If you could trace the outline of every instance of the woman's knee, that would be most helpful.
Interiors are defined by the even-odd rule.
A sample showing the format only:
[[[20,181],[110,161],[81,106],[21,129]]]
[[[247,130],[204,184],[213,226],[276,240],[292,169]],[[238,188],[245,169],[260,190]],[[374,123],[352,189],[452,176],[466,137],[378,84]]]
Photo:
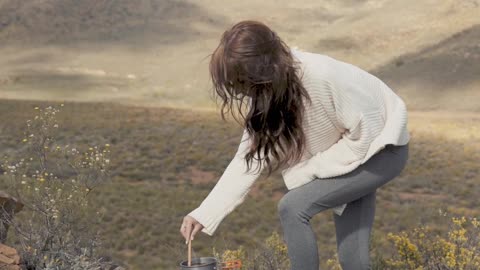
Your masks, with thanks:
[[[279,215],[281,219],[289,219],[298,215],[302,211],[301,207],[299,207],[300,203],[300,202],[295,199],[292,195],[291,192],[287,192],[279,201],[277,205],[277,210]]]
[[[286,216],[292,214],[292,212],[295,212],[293,205],[293,203],[289,195],[288,191],[278,202],[277,207],[277,211],[281,219],[282,218]]]
[[[289,220],[294,219],[298,219],[302,221],[308,221],[312,218],[312,214],[308,212],[311,207],[309,201],[304,198],[300,198],[293,196],[295,194],[288,192],[280,199],[277,205],[277,209],[280,219]]]

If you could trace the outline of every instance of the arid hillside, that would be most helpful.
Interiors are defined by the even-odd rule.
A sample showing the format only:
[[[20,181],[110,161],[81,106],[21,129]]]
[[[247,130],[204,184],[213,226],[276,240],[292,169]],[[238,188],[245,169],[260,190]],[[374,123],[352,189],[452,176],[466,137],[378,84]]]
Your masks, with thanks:
[[[202,1],[144,0],[87,0],[83,1],[65,0],[0,0],[0,98],[23,98],[90,101],[110,101],[157,106],[213,108],[214,104],[210,97],[210,83],[207,70],[208,56],[216,46],[223,31],[238,21],[245,19],[261,20],[270,26],[290,45],[308,51],[326,54],[362,67],[383,79],[403,97],[411,110],[480,111],[480,23],[480,0],[412,1],[379,0],[361,1],[343,0],[313,1],[233,1],[207,0]]]

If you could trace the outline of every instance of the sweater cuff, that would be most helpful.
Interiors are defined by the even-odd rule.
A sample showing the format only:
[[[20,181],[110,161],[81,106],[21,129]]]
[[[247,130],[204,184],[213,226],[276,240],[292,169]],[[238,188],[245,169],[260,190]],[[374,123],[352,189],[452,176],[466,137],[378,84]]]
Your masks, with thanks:
[[[187,215],[192,217],[196,220],[201,224],[202,224],[204,228],[200,231],[212,237],[214,233],[219,224],[219,222],[215,221],[212,217],[205,212],[204,208],[201,207],[203,206],[199,206],[199,207],[195,209],[188,214]]]

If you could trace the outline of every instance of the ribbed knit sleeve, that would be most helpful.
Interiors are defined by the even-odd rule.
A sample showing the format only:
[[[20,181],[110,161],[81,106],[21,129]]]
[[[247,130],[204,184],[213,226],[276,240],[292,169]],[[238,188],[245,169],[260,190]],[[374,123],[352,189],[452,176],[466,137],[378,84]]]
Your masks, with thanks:
[[[350,84],[346,80],[341,88],[333,82],[323,79],[315,79],[309,86],[315,94],[317,98],[321,99],[327,115],[326,121],[332,121],[337,128],[342,131],[341,138],[327,149],[323,151],[316,153],[309,159],[303,161],[293,166],[284,172],[284,177],[291,182],[305,182],[317,178],[327,178],[341,175],[351,171],[362,163],[371,143],[384,127],[384,121],[380,108],[380,103],[370,96],[356,84]]]
[[[247,131],[244,129],[242,137],[239,146],[235,155],[214,187],[200,205],[200,206],[188,214],[202,224],[205,227],[200,231],[212,236],[223,219],[244,201],[253,184],[261,174],[261,169],[257,173],[256,169],[259,162],[254,159],[252,163],[252,171],[248,173],[244,156],[250,145],[250,140]]]

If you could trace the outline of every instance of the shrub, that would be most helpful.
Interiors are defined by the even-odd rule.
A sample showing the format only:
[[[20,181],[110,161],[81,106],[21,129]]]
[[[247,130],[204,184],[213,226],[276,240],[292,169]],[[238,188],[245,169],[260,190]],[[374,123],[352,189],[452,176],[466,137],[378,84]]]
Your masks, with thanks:
[[[288,257],[287,247],[282,240],[279,234],[275,230],[259,248],[254,249],[251,253],[246,252],[243,246],[241,246],[236,250],[225,249],[220,255],[213,247],[213,256],[216,257],[218,261],[224,262],[232,260],[242,260],[242,269],[247,270],[285,270],[290,269],[290,263]]]
[[[388,234],[388,239],[393,242],[396,249],[396,253],[392,259],[386,259],[385,262],[391,269],[406,269],[425,270],[429,269],[460,270],[469,270],[480,269],[480,258],[479,254],[480,238],[480,222],[475,218],[468,218],[464,216],[458,217],[452,216],[449,220],[449,228],[445,236],[435,232],[429,225],[422,225],[408,232],[403,231],[397,234],[391,233]],[[445,212],[444,216],[448,216]]]
[[[59,127],[55,115],[61,111],[51,106],[44,108],[35,107],[35,113],[33,120],[27,120],[25,132],[17,151],[10,157],[5,154],[2,166],[4,171],[4,177],[8,182],[8,191],[19,199],[24,205],[24,210],[17,215],[14,219],[4,211],[0,211],[0,216],[9,226],[13,235],[14,247],[18,250],[26,269],[101,269],[109,264],[101,260],[96,254],[97,250],[100,245],[100,238],[97,228],[102,213],[90,205],[89,195],[95,187],[108,179],[109,149],[109,144],[102,147],[92,146],[83,151],[68,144],[62,145],[56,141],[55,136]]]

